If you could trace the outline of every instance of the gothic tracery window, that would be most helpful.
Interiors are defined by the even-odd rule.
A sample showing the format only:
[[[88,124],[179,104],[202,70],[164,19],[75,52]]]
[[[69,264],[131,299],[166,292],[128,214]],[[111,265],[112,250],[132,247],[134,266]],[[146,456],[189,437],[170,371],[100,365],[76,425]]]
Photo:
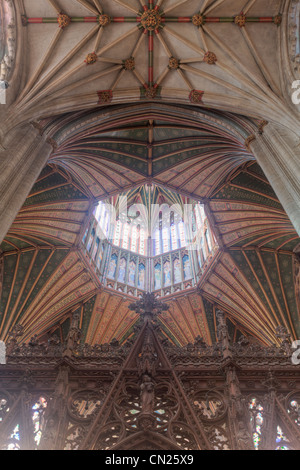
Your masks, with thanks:
[[[0,394],[0,423],[2,422],[7,412],[8,413],[9,411],[9,402],[7,396],[1,393]]]
[[[300,427],[300,396],[297,394],[293,394],[293,395],[289,397],[288,403],[287,406],[287,410],[289,414],[294,421],[296,425]]]
[[[261,442],[262,434],[262,429],[264,422],[264,414],[263,416],[264,409],[262,405],[257,398],[253,397],[250,402],[249,407],[250,412],[251,416],[251,421],[253,432],[253,440],[255,449],[258,450]]]
[[[276,445],[277,445],[276,450],[290,450],[289,444],[290,445],[289,439],[288,439],[280,426],[278,424],[277,428]]]
[[[202,274],[206,260],[211,258],[217,245],[207,219],[203,205],[195,202],[170,205],[160,199],[151,205],[150,200],[146,200],[146,205],[139,203],[128,203],[125,209],[123,198],[127,202],[127,197],[120,196],[109,201],[100,201],[95,210],[94,217],[91,221],[83,237],[83,242],[89,257],[98,271],[104,284],[119,291],[139,296],[141,290],[156,291],[159,296],[169,295],[173,292],[194,287],[196,280]],[[180,196],[170,192],[170,200],[180,200]]]
[[[18,424],[14,427],[13,431],[10,436],[8,442],[6,449],[7,450],[19,450],[21,449],[20,442],[20,425]]]

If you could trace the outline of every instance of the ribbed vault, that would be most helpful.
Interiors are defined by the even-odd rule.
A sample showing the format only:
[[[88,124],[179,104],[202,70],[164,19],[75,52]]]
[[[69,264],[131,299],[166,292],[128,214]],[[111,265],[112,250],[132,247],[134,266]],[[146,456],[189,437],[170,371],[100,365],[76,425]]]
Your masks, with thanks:
[[[45,127],[57,144],[50,161],[63,167],[74,174],[81,184],[85,186],[91,197],[99,199],[118,193],[122,190],[128,190],[150,181],[154,183],[197,199],[207,198],[219,184],[246,162],[254,160],[247,147],[247,139],[253,129],[258,129],[260,124],[230,115],[215,115],[209,111],[197,112],[193,110],[170,106],[159,106],[155,104],[149,104],[142,107],[136,106],[111,109],[109,116],[104,112],[97,112],[87,117],[83,115],[58,120],[51,128],[47,123]]]
[[[9,118],[22,122],[42,117],[112,104],[155,101],[174,102],[234,112],[241,108],[246,115],[283,124],[294,128],[293,109],[285,100],[286,92],[285,85],[278,73],[282,59],[281,50],[277,46],[285,26],[285,0],[252,1],[240,0],[180,0],[141,1],[137,0],[44,0],[37,2],[22,0],[16,7],[18,47],[22,56],[22,66],[16,63],[14,74],[19,80],[9,92],[8,100],[12,105]]]
[[[201,335],[209,345],[216,340],[216,308],[221,307],[226,313],[232,334],[237,340],[242,334],[265,344],[277,343],[275,326],[286,325],[294,338],[299,337],[299,293],[296,288],[297,258],[294,251],[299,242],[299,238],[261,169],[247,148],[247,139],[252,131],[259,128],[260,124],[235,115],[215,113],[174,106],[143,106],[131,105],[89,114],[81,113],[51,120],[47,119],[35,124],[50,134],[54,150],[52,157],[35,184],[1,246],[2,294],[0,306],[1,338],[5,339],[13,324],[20,323],[25,327],[25,341],[35,334],[42,338],[55,333],[63,337],[68,328],[71,312],[80,312],[83,341],[92,344],[109,342],[114,338],[121,342],[133,335],[136,315],[127,308],[132,298],[107,287],[103,287],[89,261],[81,250],[81,241],[97,201],[150,182],[203,202],[218,241],[219,253],[195,287],[165,298],[171,308],[161,316],[163,331],[175,344],[186,344]]]

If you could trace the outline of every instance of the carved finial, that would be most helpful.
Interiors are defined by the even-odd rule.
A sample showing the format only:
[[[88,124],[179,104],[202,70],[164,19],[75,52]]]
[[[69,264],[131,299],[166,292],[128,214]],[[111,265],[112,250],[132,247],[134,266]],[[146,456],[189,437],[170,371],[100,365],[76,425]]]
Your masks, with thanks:
[[[141,317],[143,317],[145,322],[149,320],[149,319],[153,319],[158,315],[164,311],[166,311],[170,308],[167,304],[160,301],[156,299],[154,293],[144,293],[141,299],[129,305],[128,309],[137,312]]]
[[[15,347],[17,344],[17,338],[22,336],[24,332],[24,328],[22,325],[18,324],[17,326],[16,324],[8,335],[7,352],[8,357],[13,351]]]
[[[223,358],[225,359],[232,356],[230,340],[228,329],[224,312],[220,310],[216,310],[217,323],[217,332],[218,340],[222,347]]]
[[[154,346],[152,337],[148,331],[144,337],[144,341],[141,352],[137,358],[137,364],[139,375],[141,376],[146,374],[147,375],[155,376],[156,372],[156,369],[158,361],[158,356]]]

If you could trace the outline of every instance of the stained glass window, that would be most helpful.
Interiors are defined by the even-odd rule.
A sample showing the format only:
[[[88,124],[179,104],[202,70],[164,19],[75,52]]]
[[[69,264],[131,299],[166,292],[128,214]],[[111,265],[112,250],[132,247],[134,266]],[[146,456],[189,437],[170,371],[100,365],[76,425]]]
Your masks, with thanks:
[[[138,252],[143,255],[147,254],[146,253],[146,245],[147,247],[146,238],[146,233],[144,229],[140,229],[139,247],[139,248]]]
[[[161,287],[161,282],[162,276],[161,269],[161,265],[160,263],[156,263],[154,267],[154,286],[155,290],[160,289]]]
[[[122,248],[126,249],[128,248],[129,236],[129,225],[127,224],[125,224],[123,228],[123,236],[121,242],[121,244]]]
[[[3,419],[5,415],[9,410],[8,405],[8,401],[5,396],[0,396],[0,424]]]
[[[138,244],[138,231],[137,226],[134,225],[132,228],[131,233],[131,239],[130,250],[134,252],[138,251],[137,250]]]
[[[185,247],[186,245],[186,241],[185,230],[184,223],[181,221],[178,225],[180,241],[180,245],[181,247]]]
[[[121,222],[118,220],[115,226],[115,230],[113,239],[116,246],[119,246],[120,244],[121,228]]]
[[[171,227],[171,242],[172,244],[171,249],[174,250],[178,248],[178,240],[176,227],[177,226],[173,225]]]
[[[95,235],[95,229],[93,228],[87,244],[87,250],[90,251],[92,247],[93,242]]]
[[[277,444],[276,450],[289,450],[289,441],[285,435],[281,427],[278,424],[277,429],[276,445]]]
[[[160,233],[159,229],[157,229],[154,236],[154,255],[157,255],[161,253],[160,246]]]
[[[169,251],[170,251],[170,233],[168,228],[166,227],[162,229],[163,244],[163,248],[162,252],[165,253]]]
[[[262,406],[258,401],[256,398],[253,398],[250,403],[249,408],[251,415],[251,421],[253,429],[253,439],[255,450],[258,450],[261,441],[262,429],[264,422],[263,412],[264,410]]]
[[[7,447],[7,450],[20,450],[20,426],[21,425],[17,424],[14,429],[11,435],[10,436],[9,443]]]
[[[141,197],[142,189],[134,194],[135,201],[128,203],[128,198],[126,194],[110,200],[100,202],[94,212],[94,219],[84,236],[84,243],[99,268],[103,267],[104,282],[108,280],[114,280],[138,289],[150,289],[149,282],[156,290],[167,288],[164,293],[172,293],[172,287],[176,285],[176,290],[192,287],[193,283],[181,285],[185,281],[193,280],[195,276],[201,275],[201,267],[206,268],[205,261],[216,245],[202,204],[183,198],[178,194],[171,194],[169,199],[162,195],[160,189],[152,188],[153,195],[160,196],[152,202],[150,192],[144,199]],[[136,261],[136,271],[131,271],[129,284],[129,260],[133,260],[130,253],[141,256]],[[159,278],[158,272],[154,268],[157,260],[152,259],[160,256],[161,273]],[[120,261],[124,255],[127,260],[125,276],[120,265]],[[111,258],[112,253],[116,253],[116,260]],[[111,288],[117,287],[108,281]],[[148,266],[152,266],[152,271],[148,270]],[[134,294],[132,288],[129,292]],[[195,255],[191,252],[195,249]],[[144,268],[140,268],[142,262]]]
[[[95,217],[104,235],[112,244],[136,253],[147,255],[146,251],[147,227],[152,227],[152,233],[150,233],[153,243],[154,255],[165,253],[179,248],[186,247],[192,242],[194,243],[201,239],[206,238],[206,244],[205,256],[212,250],[214,242],[210,230],[207,230],[207,220],[205,214],[204,207],[199,203],[193,205],[188,203],[188,209],[181,208],[179,204],[175,204],[174,210],[170,210],[170,206],[165,203],[157,205],[156,209],[149,212],[146,206],[142,204],[135,204],[127,208],[127,216],[119,215],[111,203],[100,202],[95,211]],[[90,250],[95,234],[94,228],[87,246]],[[151,221],[146,219],[150,212]]]

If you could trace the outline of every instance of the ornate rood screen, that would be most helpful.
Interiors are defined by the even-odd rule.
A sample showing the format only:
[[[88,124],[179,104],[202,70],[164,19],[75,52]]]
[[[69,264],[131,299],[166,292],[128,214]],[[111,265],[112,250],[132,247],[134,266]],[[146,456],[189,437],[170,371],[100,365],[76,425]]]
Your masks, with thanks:
[[[27,345],[22,343],[22,327],[15,327],[8,341],[6,355],[7,363],[0,366],[0,437],[1,449],[132,450],[197,450],[300,449],[300,378],[298,366],[292,363],[289,336],[283,328],[277,329],[281,347],[266,347],[249,343],[248,339],[242,337],[238,343],[232,343],[223,312],[218,311],[218,341],[213,345],[207,345],[200,336],[183,348],[172,344],[161,332],[159,314],[168,307],[150,294],[145,295],[129,307],[141,316],[133,336],[123,344],[114,339],[110,344],[92,345],[80,343],[81,335],[78,316],[74,314],[66,340],[62,342],[54,335],[45,343],[33,337]]]

